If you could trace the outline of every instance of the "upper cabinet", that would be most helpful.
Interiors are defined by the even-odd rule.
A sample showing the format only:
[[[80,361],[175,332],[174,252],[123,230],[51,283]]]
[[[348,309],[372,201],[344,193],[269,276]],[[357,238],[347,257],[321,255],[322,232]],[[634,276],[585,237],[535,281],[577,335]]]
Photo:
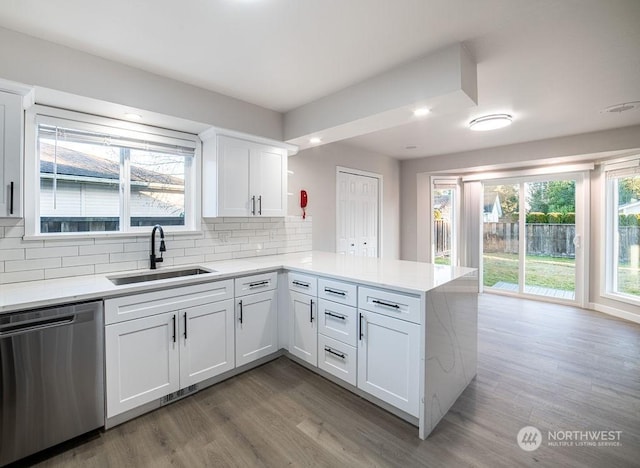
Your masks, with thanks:
[[[274,145],[237,137],[217,134],[209,137],[202,135],[203,139],[203,217],[209,217],[282,217],[287,215],[287,147]]]
[[[0,91],[0,181],[2,185],[0,192],[0,218],[22,216],[22,199],[21,195],[22,187],[22,156],[23,112],[23,96]]]

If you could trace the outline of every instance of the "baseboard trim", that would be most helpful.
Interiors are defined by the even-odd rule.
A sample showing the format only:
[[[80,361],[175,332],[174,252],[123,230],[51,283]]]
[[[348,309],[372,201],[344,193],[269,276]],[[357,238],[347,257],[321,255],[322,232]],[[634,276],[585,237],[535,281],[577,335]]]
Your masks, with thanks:
[[[587,306],[591,309],[609,315],[636,323],[640,324],[640,315],[612,307],[592,302]]]

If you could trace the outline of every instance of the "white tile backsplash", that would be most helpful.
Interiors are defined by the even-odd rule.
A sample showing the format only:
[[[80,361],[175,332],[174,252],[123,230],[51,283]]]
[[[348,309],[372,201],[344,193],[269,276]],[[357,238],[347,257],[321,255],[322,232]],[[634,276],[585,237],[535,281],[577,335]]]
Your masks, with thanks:
[[[0,284],[85,275],[111,273],[135,269],[149,268],[150,234],[143,236],[71,239],[24,240],[24,220],[0,219]],[[165,239],[167,248],[161,268],[169,266],[204,263],[259,256],[312,250],[312,221],[310,217],[304,220],[294,216],[283,218],[216,218],[203,221],[200,233],[181,235],[166,234]]]

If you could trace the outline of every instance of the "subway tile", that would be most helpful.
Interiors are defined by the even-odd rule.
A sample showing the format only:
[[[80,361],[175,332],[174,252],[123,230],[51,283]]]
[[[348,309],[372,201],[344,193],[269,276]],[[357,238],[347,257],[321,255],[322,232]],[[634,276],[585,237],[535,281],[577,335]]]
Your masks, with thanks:
[[[178,257],[174,259],[174,264],[177,265],[196,264],[203,263],[204,261],[204,255],[193,255],[195,256],[190,256]]]
[[[62,267],[70,267],[88,265],[93,265],[98,264],[109,263],[109,254],[99,254],[95,255],[89,255],[70,257],[66,257],[62,258]]]
[[[108,273],[138,269],[137,262],[133,261],[128,262],[113,263],[105,264],[101,264],[95,265],[95,273],[98,274]]]
[[[0,273],[0,284],[4,284],[30,281],[43,280],[44,278],[44,270],[32,270],[28,271],[22,271],[7,273]]]
[[[45,279],[79,276],[84,275],[90,275],[94,274],[95,269],[94,265],[82,265],[84,266],[64,267],[63,268],[47,269],[45,271]]]
[[[61,258],[57,257],[58,258],[48,258],[25,260],[5,261],[5,272],[12,272],[32,270],[37,270],[51,268],[57,268],[61,267]]]
[[[63,247],[49,248],[45,247],[41,248],[34,248],[26,249],[25,253],[26,259],[35,259],[46,258],[59,257],[78,256],[78,249],[77,245],[72,247]]]
[[[44,247],[44,241],[40,240],[34,240],[26,241],[21,238],[2,238],[0,241],[0,249],[25,248],[39,248]]]
[[[94,239],[44,239],[44,248],[54,248],[71,246],[90,245],[95,244]]]
[[[115,253],[124,252],[123,243],[116,244],[111,243],[107,244],[98,244],[91,246],[79,246],[79,255],[89,255],[109,253]]]
[[[25,249],[17,248],[13,248],[15,249],[0,250],[0,261],[11,260],[25,260]]]
[[[218,231],[229,231],[238,230],[242,227],[240,222],[235,222],[237,223],[228,223],[215,225],[215,230]]]
[[[232,253],[228,252],[229,253],[210,253],[205,255],[205,262],[212,262],[228,260],[232,259]]]
[[[128,262],[147,259],[149,258],[149,254],[145,251],[140,251],[136,252],[128,252],[122,253],[118,252],[109,254],[109,263],[115,263]]]
[[[13,238],[17,237],[21,238],[25,235],[25,231],[24,226],[12,226],[10,227],[4,227],[4,238]]]

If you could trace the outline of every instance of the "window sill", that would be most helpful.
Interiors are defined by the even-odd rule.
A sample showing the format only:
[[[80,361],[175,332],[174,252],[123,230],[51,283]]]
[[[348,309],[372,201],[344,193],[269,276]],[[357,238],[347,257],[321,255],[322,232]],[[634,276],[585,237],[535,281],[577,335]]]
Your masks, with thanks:
[[[151,235],[152,225],[147,231],[141,231],[110,233],[91,232],[79,233],[59,233],[43,234],[27,235],[23,236],[23,240],[27,241],[46,240],[75,240],[100,239],[139,238],[148,237]],[[183,236],[193,236],[202,237],[204,233],[200,230],[172,230],[162,227],[166,236],[172,236],[176,237]]]
[[[611,300],[617,301],[636,306],[640,306],[640,297],[636,298],[634,296],[628,295],[609,292],[601,293],[601,297]]]

